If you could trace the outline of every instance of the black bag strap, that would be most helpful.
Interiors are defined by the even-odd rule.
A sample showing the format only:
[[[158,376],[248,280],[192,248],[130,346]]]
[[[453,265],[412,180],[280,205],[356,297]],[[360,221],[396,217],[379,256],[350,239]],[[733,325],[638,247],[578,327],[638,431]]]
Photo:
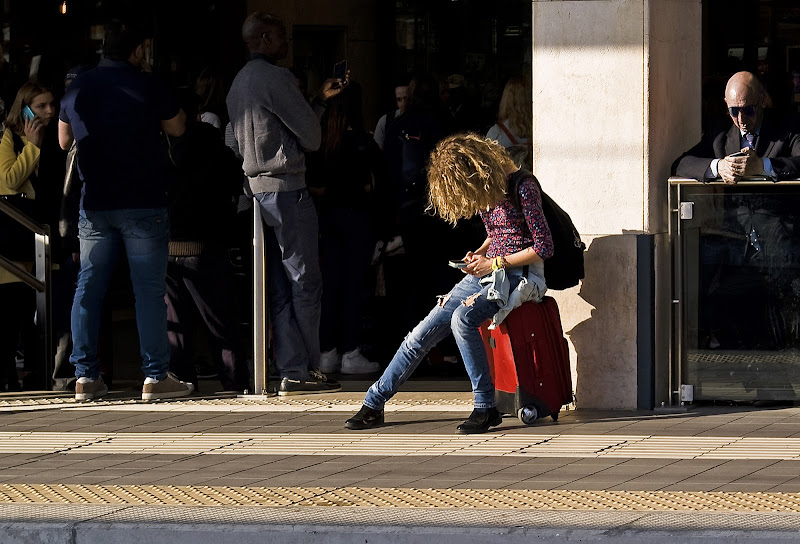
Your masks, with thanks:
[[[512,133],[510,131],[505,125],[505,124],[501,122],[499,123],[498,124],[499,128],[504,132],[513,145],[519,145],[519,143]]]
[[[21,154],[24,148],[24,143],[19,135],[14,131],[10,129],[6,129],[9,130],[12,136],[13,146],[14,151],[16,155]]]
[[[530,179],[534,182],[541,193],[542,191],[541,187],[536,177],[530,172],[521,168],[509,176],[507,188],[507,197],[514,207],[516,209],[521,213],[523,213],[520,197],[520,187],[525,180]]]

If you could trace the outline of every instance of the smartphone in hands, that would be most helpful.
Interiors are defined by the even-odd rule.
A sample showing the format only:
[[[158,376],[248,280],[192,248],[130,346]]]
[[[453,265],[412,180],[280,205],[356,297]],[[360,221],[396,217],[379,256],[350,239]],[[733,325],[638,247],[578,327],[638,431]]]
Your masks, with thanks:
[[[333,71],[333,78],[344,81],[346,77],[347,71],[347,60],[343,60],[335,64]]]
[[[736,152],[729,155],[729,157],[740,157],[747,156],[748,153],[743,151],[738,151],[740,152]]]
[[[22,109],[21,114],[22,112],[22,116],[25,121],[31,121],[34,119],[35,115],[34,113],[29,106],[25,105]]]
[[[461,260],[450,260],[449,262],[448,260],[448,265],[453,268],[462,269],[466,267],[468,263],[465,262]]]

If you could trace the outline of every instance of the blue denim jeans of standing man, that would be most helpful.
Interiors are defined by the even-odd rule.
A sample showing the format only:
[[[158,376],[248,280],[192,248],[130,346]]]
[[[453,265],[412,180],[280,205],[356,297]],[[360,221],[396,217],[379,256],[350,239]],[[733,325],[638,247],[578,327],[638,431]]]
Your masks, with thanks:
[[[499,309],[498,302],[487,299],[488,285],[480,285],[480,279],[467,274],[430,312],[405,338],[383,374],[368,390],[363,405],[376,410],[382,410],[385,404],[411,375],[430,350],[452,331],[472,384],[475,408],[490,408],[495,406],[495,392],[487,357],[479,329],[481,324],[493,316]],[[514,290],[521,279],[521,275],[509,274],[510,287]]]
[[[320,357],[320,339],[319,334],[322,292],[322,279],[319,266],[318,237],[319,231],[317,213],[308,190],[304,188],[296,191],[261,193],[255,195],[261,207],[262,219],[266,225],[265,234],[267,283],[269,311],[273,329],[276,365],[281,377],[299,380],[307,380],[309,370],[318,370]]]
[[[144,376],[161,380],[166,377],[170,353],[167,335],[166,305],[164,300],[169,236],[168,212],[166,208],[151,209],[81,210],[78,221],[81,266],[71,315],[73,342],[73,351],[69,361],[75,365],[75,376],[97,379],[100,373],[97,346],[104,297],[120,251],[124,247],[127,257],[135,299],[136,318]]]

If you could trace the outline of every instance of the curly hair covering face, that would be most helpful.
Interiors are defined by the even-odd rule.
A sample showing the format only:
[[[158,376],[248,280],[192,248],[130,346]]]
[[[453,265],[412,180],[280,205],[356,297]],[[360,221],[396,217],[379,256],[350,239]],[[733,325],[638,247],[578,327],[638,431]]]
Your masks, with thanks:
[[[460,219],[470,218],[480,211],[490,209],[506,198],[507,172],[517,168],[503,147],[496,142],[471,133],[453,135],[444,139],[438,144],[432,153],[428,165],[428,208],[453,225]]]

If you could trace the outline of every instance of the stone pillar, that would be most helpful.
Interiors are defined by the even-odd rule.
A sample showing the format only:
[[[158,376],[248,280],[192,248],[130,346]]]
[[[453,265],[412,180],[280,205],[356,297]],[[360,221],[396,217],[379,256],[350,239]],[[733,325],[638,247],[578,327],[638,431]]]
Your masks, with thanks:
[[[667,181],[672,160],[700,138],[701,0],[533,0],[533,102],[534,170],[545,190],[570,214],[587,245],[586,278],[579,287],[554,294],[560,305],[564,328],[569,336],[578,408],[647,409],[669,399],[667,386],[669,305],[667,218]]]

